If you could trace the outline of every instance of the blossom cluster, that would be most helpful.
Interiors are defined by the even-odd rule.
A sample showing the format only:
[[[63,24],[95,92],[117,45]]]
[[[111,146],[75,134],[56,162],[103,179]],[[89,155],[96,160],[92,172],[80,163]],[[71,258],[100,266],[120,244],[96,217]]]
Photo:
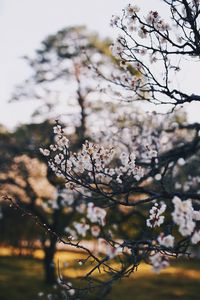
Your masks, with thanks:
[[[109,242],[102,238],[101,238],[99,239],[98,240],[98,246],[99,252],[105,252],[108,258],[111,259],[115,258],[116,256],[120,255],[124,252],[124,248],[120,245],[119,244],[115,245],[116,246],[110,244]]]
[[[56,133],[55,140],[56,141],[55,145],[50,145],[49,149],[39,149],[46,156],[50,156],[49,165],[56,174],[63,177],[67,180],[65,188],[73,190],[82,185],[82,181],[87,180],[91,184],[108,184],[112,182],[116,184],[120,184],[123,182],[123,178],[131,177],[138,182],[144,175],[144,169],[135,163],[136,158],[134,153],[129,153],[121,152],[120,157],[120,164],[115,166],[112,164],[116,164],[116,156],[115,158],[116,151],[111,147],[106,148],[87,141],[82,146],[82,150],[77,153],[72,153],[69,148],[69,141],[62,132],[61,125],[54,126],[54,133]],[[155,156],[154,151],[150,155]]]
[[[170,235],[172,234],[166,235],[165,236],[162,232],[162,234],[160,234],[157,240],[158,240],[158,243],[162,246],[166,247],[167,248],[172,248],[174,245],[174,240],[175,240],[174,236]]]
[[[149,258],[151,264],[153,268],[153,271],[157,273],[158,273],[163,269],[164,269],[169,266],[169,260],[167,256],[159,252],[158,252],[154,254]]]
[[[106,210],[101,208],[94,205],[94,203],[90,202],[89,204],[88,202],[87,214],[87,218],[93,223],[97,223],[102,226],[106,225],[105,224]]]
[[[192,205],[192,201],[190,199],[182,201],[181,199],[176,196],[176,197],[173,198],[174,210],[172,214],[173,222],[179,226],[179,232],[180,232],[182,236],[190,236],[192,235],[191,241],[195,244],[199,242],[200,241],[200,237],[199,230],[197,229],[195,230],[196,225],[196,221],[200,221],[200,211],[195,211]]]
[[[140,10],[140,8],[135,5],[130,4],[123,10],[124,16],[120,18],[119,16],[113,16],[111,20],[111,26],[116,26],[124,30],[130,34],[134,31],[137,32],[139,37],[143,39],[148,37],[148,35],[152,32],[152,28],[153,29],[158,32],[162,32],[166,33],[170,28],[168,23],[163,20],[157,11],[150,11],[144,19],[143,23],[138,14]],[[114,56],[115,54],[119,57],[121,56],[121,52],[125,49],[126,39],[123,37],[116,39],[116,43],[113,48],[114,49],[113,54]],[[164,39],[162,39],[163,43]],[[125,21],[124,23],[122,22]]]
[[[90,232],[93,237],[97,237],[99,236],[101,232],[101,228],[106,225],[105,218],[107,213],[105,209],[95,206],[93,202],[89,202],[86,207],[83,203],[82,206],[84,206],[82,211],[78,208],[78,212],[82,214],[85,214],[86,218],[82,218],[79,222],[76,221],[72,223],[72,227],[74,227],[75,231],[70,227],[65,228],[66,233],[69,233],[73,239],[77,239],[79,237],[77,236],[86,237],[87,233]]]
[[[193,189],[193,188],[197,189],[197,193],[200,193],[200,188],[199,190],[200,182],[200,176],[193,176],[189,175],[187,179],[188,180],[183,183],[177,182],[175,184],[175,189],[179,190],[180,189],[184,189],[182,190],[186,192],[188,191]]]
[[[169,30],[169,25],[160,17],[158,12],[156,11],[150,11],[146,18],[147,25],[148,24],[153,25],[155,29],[159,31],[164,31]]]
[[[166,53],[166,48],[168,44],[177,44],[177,37],[175,37],[175,41],[171,40],[171,28],[168,23],[164,20],[156,10],[152,10],[144,17],[139,13],[140,9],[135,5],[129,4],[123,11],[122,16],[112,16],[111,25],[117,27],[121,32],[111,47],[112,53],[121,63],[120,65],[124,67],[126,71],[121,75],[111,75],[111,81],[123,86],[125,91],[132,90],[135,92],[134,96],[134,100],[145,99],[145,92],[152,91],[152,86],[154,91],[159,82],[161,85],[166,78],[162,75],[166,73],[164,61],[168,59],[162,54]],[[157,80],[157,75],[154,68],[150,66],[156,62],[159,66],[160,73],[162,76],[163,80]],[[168,73],[180,71],[180,67],[173,64],[172,68],[168,68]],[[157,99],[157,93],[152,95],[152,98]],[[132,73],[133,69],[135,70],[135,74]],[[166,84],[170,84],[169,80]],[[169,58],[169,63],[172,61]]]
[[[162,214],[165,212],[166,208],[166,204],[162,202],[160,203],[155,203],[151,209],[149,213],[150,213],[149,217],[146,222],[147,226],[150,227],[154,228],[155,227],[159,227],[162,223],[163,225],[164,220],[164,216]]]
[[[118,57],[116,58],[121,58],[122,54],[126,47],[126,45],[124,37],[120,36],[119,35],[112,46],[111,44],[111,48],[113,56]]]
[[[144,151],[138,151],[132,144],[132,140],[128,137],[131,145],[130,150],[124,147],[116,149],[112,139],[110,139],[111,146],[104,146],[86,140],[80,151],[74,153],[70,149],[70,145],[69,140],[65,137],[63,129],[59,124],[54,127],[55,140],[55,144],[46,149],[39,150],[45,155],[49,157],[49,164],[58,176],[62,176],[65,182],[66,189],[62,197],[62,204],[65,196],[69,198],[65,204],[69,207],[75,203],[75,199],[72,194],[79,195],[81,200],[77,202],[75,210],[82,215],[71,223],[65,230],[71,240],[77,240],[90,237],[97,238],[99,244],[98,251],[103,247],[106,254],[110,259],[115,258],[119,255],[123,255],[124,252],[129,253],[130,249],[126,252],[122,246],[123,241],[117,244],[112,240],[113,234],[109,226],[108,210],[101,207],[94,201],[95,193],[101,196],[113,199],[112,196],[118,194],[123,195],[123,187],[130,182],[129,188],[135,186],[140,187],[140,182],[146,175],[146,169],[138,164],[138,157],[139,153],[143,162],[159,166],[159,156],[158,152],[160,148],[159,142],[153,137],[149,138],[148,129],[144,133],[144,143],[143,147]],[[183,237],[187,236],[191,236],[191,241],[194,245],[200,241],[200,231],[196,225],[200,218],[200,211],[194,210],[191,199],[183,201],[177,197],[174,197],[173,201],[175,208],[171,215],[173,222],[178,225],[178,229]],[[173,254],[175,242],[175,237],[172,233],[168,234],[164,231],[153,237],[149,250],[149,260],[156,272],[169,265],[167,252]],[[154,228],[158,231],[160,226],[164,224],[167,207],[166,203],[155,201],[149,212],[149,216],[146,222],[147,227]],[[162,167],[160,172],[154,174],[154,179],[159,181],[162,177]],[[134,138],[137,136],[134,131]]]

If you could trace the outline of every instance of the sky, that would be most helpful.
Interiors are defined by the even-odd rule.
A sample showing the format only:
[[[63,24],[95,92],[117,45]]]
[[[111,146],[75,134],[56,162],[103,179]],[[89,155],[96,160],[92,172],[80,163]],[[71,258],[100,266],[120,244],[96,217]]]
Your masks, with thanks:
[[[120,14],[122,8],[132,0],[50,0],[0,0],[0,35],[1,39],[0,50],[0,123],[10,128],[18,124],[30,121],[30,116],[35,104],[28,101],[12,104],[8,104],[8,100],[15,86],[20,83],[29,76],[30,72],[29,68],[23,60],[21,56],[33,54],[35,49],[39,46],[41,41],[49,34],[53,33],[67,26],[78,25],[86,25],[92,31],[97,31],[103,37],[107,36],[112,38],[114,29],[109,26],[112,14]],[[199,83],[198,68],[194,65],[188,63],[182,79],[185,84],[187,83],[191,92],[198,88]],[[159,9],[164,12],[161,0],[135,0],[134,2],[146,10],[153,9]],[[197,121],[199,117],[199,106],[192,104],[188,110],[190,121]],[[194,76],[191,81],[191,74]]]

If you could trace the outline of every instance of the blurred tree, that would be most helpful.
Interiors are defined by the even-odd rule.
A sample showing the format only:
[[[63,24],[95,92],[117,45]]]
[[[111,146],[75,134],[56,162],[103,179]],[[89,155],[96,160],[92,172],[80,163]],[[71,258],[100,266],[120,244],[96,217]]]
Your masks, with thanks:
[[[9,194],[14,198],[17,203],[37,217],[36,223],[38,222],[44,224],[52,230],[58,232],[62,236],[66,227],[71,221],[72,216],[76,214],[76,207],[79,203],[73,201],[72,196],[66,190],[62,180],[56,178],[54,174],[47,167],[42,161],[43,159],[39,151],[39,145],[44,142],[50,144],[51,140],[50,129],[53,126],[47,121],[41,124],[34,124],[24,125],[18,128],[13,133],[3,132],[0,137],[1,148],[0,152],[2,157],[4,153],[7,153],[6,159],[2,160],[0,164],[1,168],[0,177],[0,191],[1,195]],[[45,278],[47,283],[51,284],[56,282],[56,275],[54,262],[54,258],[56,250],[57,238],[52,235],[48,235],[40,230],[35,232],[35,230],[28,231],[32,225],[35,229],[30,218],[24,222],[29,226],[25,227],[23,223],[17,222],[18,231],[17,238],[19,241],[18,245],[26,241],[39,238],[44,252],[44,258]],[[4,233],[1,236],[1,241],[9,241],[16,246],[16,237],[13,231],[11,225],[16,222],[17,218],[13,218],[13,213],[9,214],[8,210],[4,202],[3,205],[3,217],[1,221],[1,228]],[[67,210],[67,200],[71,205]]]
[[[40,205],[50,200],[51,196],[39,196],[32,186],[30,170],[27,165],[36,164],[35,157],[42,158],[38,150],[40,146],[54,143],[54,138],[50,130],[52,120],[58,117],[61,111],[64,116],[66,130],[73,141],[73,149],[76,150],[80,148],[84,140],[92,134],[90,126],[94,121],[92,114],[101,111],[105,104],[99,102],[100,93],[96,93],[97,80],[93,78],[94,74],[90,71],[88,56],[97,63],[112,66],[112,68],[119,67],[117,60],[112,57],[108,47],[110,41],[106,40],[100,40],[96,34],[89,33],[85,27],[70,27],[57,32],[57,33],[48,37],[43,41],[34,58],[25,58],[32,69],[33,75],[21,86],[17,88],[11,101],[24,99],[29,100],[33,99],[39,101],[39,107],[33,114],[34,118],[45,120],[43,123],[20,126],[10,138],[14,143],[16,149],[7,149],[10,156],[10,162],[11,170],[4,175],[7,178],[1,179],[1,183],[8,183],[17,186],[17,180],[21,177],[24,182],[20,188],[23,189],[29,200],[26,206],[32,213],[36,215],[43,224],[50,226],[52,230],[58,232],[63,236],[65,227],[70,223],[72,215],[76,213],[76,205],[78,208],[81,201],[81,195],[73,202],[70,194],[68,195],[71,206],[69,210],[63,209],[63,192],[67,198],[62,179],[58,180],[50,170],[44,172],[48,179],[50,185],[56,187],[57,194],[54,198],[54,203],[51,208],[51,214]],[[55,282],[55,271],[53,261],[56,249],[56,237],[51,235],[48,241],[43,241],[45,256],[44,260],[46,273],[46,281],[50,283]],[[12,169],[17,169],[17,173],[11,180],[10,173]],[[12,191],[13,195],[21,202],[25,205],[24,200]],[[37,167],[40,171],[43,165],[37,160]],[[5,166],[8,168],[8,161]],[[68,104],[63,106],[63,102]],[[41,186],[45,189],[45,185]],[[40,206],[38,202],[39,197]]]
[[[93,79],[94,75],[90,70],[88,56],[98,64],[106,64],[115,66],[115,59],[112,57],[108,46],[110,42],[109,40],[102,40],[95,34],[90,32],[83,26],[81,27],[69,27],[59,31],[53,35],[48,36],[43,42],[33,58],[25,57],[32,71],[32,76],[21,85],[16,88],[11,101],[26,100],[38,100],[38,108],[34,111],[33,116],[36,119],[57,119],[61,113],[70,134],[75,132],[81,145],[81,139],[86,133],[87,124],[86,117],[91,114],[93,109],[90,107],[100,99],[100,94],[95,92],[98,85],[98,81]]]

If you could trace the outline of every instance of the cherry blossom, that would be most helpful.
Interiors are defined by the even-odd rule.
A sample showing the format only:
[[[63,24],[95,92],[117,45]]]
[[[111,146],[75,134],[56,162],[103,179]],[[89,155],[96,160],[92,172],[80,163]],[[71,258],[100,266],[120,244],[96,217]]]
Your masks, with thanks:
[[[164,234],[160,234],[160,235],[157,240],[158,240],[159,244],[168,248],[170,247],[171,249],[174,245],[174,240],[175,240],[174,236],[170,235],[166,235],[166,237]]]
[[[105,224],[106,211],[103,209],[99,207],[94,206],[94,203],[90,203],[92,202],[88,203],[87,214],[87,218],[93,223],[98,223],[102,226],[106,225]]]
[[[195,223],[193,219],[193,215],[194,209],[193,209],[191,200],[187,200],[183,201],[179,198],[178,197],[174,197],[172,201],[175,207],[174,211],[172,214],[173,221],[178,225],[179,225],[179,231],[183,236],[187,236],[191,235],[195,227]]]
[[[151,265],[152,263],[153,271],[157,273],[158,273],[163,269],[164,269],[169,266],[169,264],[167,256],[162,254],[158,252],[158,253],[155,254],[149,257],[151,258],[149,258]]]
[[[89,230],[90,226],[88,224],[81,222],[83,223],[74,222],[74,228],[76,229],[77,233],[83,237],[85,237],[88,230]]]
[[[149,218],[150,219],[147,219],[146,223],[148,227],[159,227],[162,223],[163,225],[164,220],[164,216],[162,216],[166,209],[166,204],[162,202],[160,203],[155,203],[149,212],[150,213]]]
[[[40,152],[45,156],[49,156],[50,155],[50,151],[47,149],[45,149],[39,148]]]
[[[195,230],[195,231],[192,236],[191,238],[191,242],[194,244],[196,244],[200,242],[200,230]]]
[[[122,12],[122,17],[114,16],[111,21],[111,25],[116,27],[121,33],[111,47],[112,53],[116,59],[117,69],[112,71],[108,77],[109,70],[100,67],[95,69],[99,77],[108,80],[108,93],[121,101],[118,108],[108,101],[104,103],[106,108],[102,111],[100,120],[95,120],[95,125],[92,133],[79,149],[74,150],[69,139],[65,135],[62,126],[57,123],[53,130],[55,135],[55,144],[46,149],[42,149],[42,154],[48,153],[48,161],[51,168],[63,181],[63,185],[72,193],[77,193],[79,199],[67,203],[69,209],[76,205],[75,210],[79,217],[66,228],[66,233],[72,236],[74,242],[73,246],[78,247],[80,240],[87,238],[97,240],[97,249],[94,257],[90,250],[84,248],[93,264],[91,274],[96,270],[104,270],[113,279],[116,273],[123,277],[135,270],[142,261],[149,261],[154,271],[159,272],[168,266],[170,256],[187,255],[191,245],[195,245],[200,241],[199,224],[200,219],[199,202],[199,178],[198,174],[187,175],[190,164],[196,166],[199,147],[199,124],[187,124],[187,116],[182,112],[176,111],[176,107],[199,98],[199,95],[191,95],[181,91],[171,79],[179,72],[182,59],[182,55],[191,59],[199,56],[199,47],[196,43],[191,27],[188,22],[187,11],[175,6],[174,2],[166,1],[172,10],[172,24],[168,24],[156,10],[152,10],[144,16],[136,5],[129,4]],[[134,110],[128,103],[136,100],[147,101],[156,104],[168,104],[174,113],[166,116],[162,116],[156,113],[143,113],[140,107]],[[121,265],[120,271],[113,270],[110,260],[114,260]],[[125,220],[130,228],[130,237],[121,225]],[[132,226],[139,232],[138,236],[132,234]],[[184,38],[176,40],[182,30]],[[186,42],[185,31],[189,34],[190,40]],[[193,1],[188,6],[193,10],[195,5]],[[177,29],[173,32],[175,22]],[[102,91],[107,92],[103,85]],[[113,218],[116,224],[112,224]],[[193,14],[191,10],[191,19]]]

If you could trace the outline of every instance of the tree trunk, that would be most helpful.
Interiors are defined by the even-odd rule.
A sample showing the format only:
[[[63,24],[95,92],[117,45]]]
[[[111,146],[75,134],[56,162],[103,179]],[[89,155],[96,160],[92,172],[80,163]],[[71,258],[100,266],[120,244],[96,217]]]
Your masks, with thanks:
[[[44,247],[44,255],[45,253],[44,261],[45,279],[45,281],[46,283],[51,285],[55,283],[56,283],[56,273],[54,261],[54,258],[56,250],[56,239],[54,238],[50,238],[50,243],[49,245]]]

